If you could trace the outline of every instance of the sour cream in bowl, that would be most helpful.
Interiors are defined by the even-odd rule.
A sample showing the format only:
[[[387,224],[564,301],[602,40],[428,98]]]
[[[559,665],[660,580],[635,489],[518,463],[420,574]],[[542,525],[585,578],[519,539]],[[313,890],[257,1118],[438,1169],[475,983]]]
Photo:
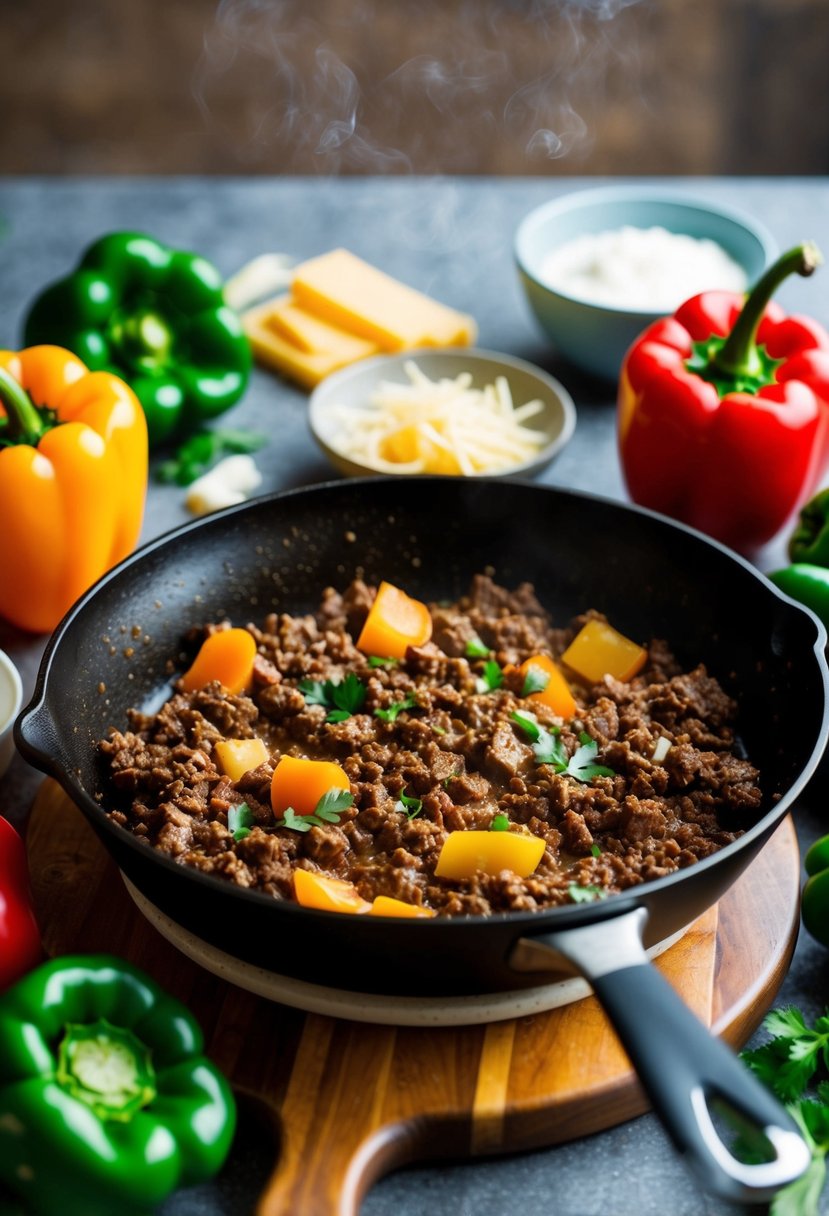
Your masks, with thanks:
[[[18,671],[4,651],[0,650],[0,778],[5,773],[14,753],[14,746],[12,728],[22,702],[22,686]]]
[[[565,194],[535,209],[518,225],[514,250],[519,277],[535,319],[560,355],[595,375],[615,380],[628,347],[650,323],[673,312],[686,299],[704,290],[720,289],[741,292],[752,284],[777,255],[776,243],[761,222],[741,212],[673,190],[659,190],[644,184],[597,188]]]

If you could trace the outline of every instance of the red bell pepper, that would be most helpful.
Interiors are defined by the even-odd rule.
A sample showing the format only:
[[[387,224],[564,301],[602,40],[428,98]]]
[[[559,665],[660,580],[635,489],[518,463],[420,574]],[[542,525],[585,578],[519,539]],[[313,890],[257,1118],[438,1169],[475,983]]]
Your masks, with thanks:
[[[25,847],[19,834],[7,820],[0,816],[0,991],[4,990],[41,962],[43,958],[40,936],[32,904]]]
[[[810,241],[789,251],[765,272],[747,298],[720,291],[703,293],[685,302],[672,317],[663,318],[649,327],[628,351],[621,371],[618,404],[618,444],[626,486],[633,501],[689,524],[742,552],[752,552],[770,540],[818,486],[829,464],[829,332],[809,317],[786,316],[770,296],[789,274],[810,275],[823,258]]]

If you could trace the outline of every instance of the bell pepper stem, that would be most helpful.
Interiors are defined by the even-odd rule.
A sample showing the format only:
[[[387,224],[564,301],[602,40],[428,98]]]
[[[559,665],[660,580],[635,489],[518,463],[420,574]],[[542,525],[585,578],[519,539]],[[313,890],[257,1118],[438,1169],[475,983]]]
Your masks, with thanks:
[[[805,277],[811,275],[824,260],[815,242],[806,241],[783,254],[759,279],[748,295],[742,310],[728,338],[711,360],[711,366],[724,376],[734,377],[746,372],[752,372],[759,361],[756,345],[756,335],[765,310],[775,291],[786,278],[795,273]]]
[[[11,441],[28,444],[35,446],[49,427],[27,393],[15,378],[4,368],[0,367],[0,403],[5,409],[7,416],[7,434]]]

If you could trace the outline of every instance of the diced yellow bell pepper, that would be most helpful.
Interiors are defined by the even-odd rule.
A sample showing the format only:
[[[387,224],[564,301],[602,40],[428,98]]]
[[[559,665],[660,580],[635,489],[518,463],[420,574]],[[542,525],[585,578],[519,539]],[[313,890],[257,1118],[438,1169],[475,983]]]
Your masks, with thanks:
[[[590,682],[596,682],[606,674],[623,681],[630,679],[638,673],[644,665],[648,656],[647,650],[618,632],[605,621],[595,618],[585,624],[562,655],[562,661],[575,672]]]
[[[302,869],[297,869],[294,873],[294,886],[297,902],[302,906],[321,910],[348,913],[368,913],[371,909],[372,905],[361,897],[355,887],[349,882],[325,876]]]
[[[238,781],[244,774],[258,767],[268,759],[267,747],[261,737],[241,740],[223,740],[215,744],[215,754],[222,771],[234,781]]]
[[[520,877],[528,877],[536,868],[544,854],[545,844],[543,839],[528,834],[471,830],[467,831],[460,830],[449,834],[442,848],[435,871],[437,876],[453,879],[464,879],[473,876],[478,870],[490,875],[496,875],[503,870],[510,870]]]
[[[427,918],[435,916],[435,912],[431,909],[417,906],[395,898],[382,895],[375,897],[370,909],[370,914],[394,917],[409,918]]]
[[[546,687],[542,690],[529,694],[528,699],[547,705],[557,714],[566,719],[574,717],[577,711],[576,702],[564,676],[553,660],[546,655],[540,654],[531,657],[520,665],[519,671],[526,678],[531,669],[535,668],[549,678]]]

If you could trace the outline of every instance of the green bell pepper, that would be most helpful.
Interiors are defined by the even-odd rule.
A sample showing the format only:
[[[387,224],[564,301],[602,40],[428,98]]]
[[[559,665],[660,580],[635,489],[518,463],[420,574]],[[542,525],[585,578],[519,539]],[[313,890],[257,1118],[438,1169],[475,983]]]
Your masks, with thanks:
[[[798,562],[771,573],[767,576],[783,592],[812,610],[829,630],[829,568],[804,562]]]
[[[802,892],[801,907],[803,923],[809,934],[825,946],[829,946],[829,836],[824,836],[816,841],[807,852],[804,861],[805,870],[809,876]]]
[[[824,489],[811,498],[800,510],[797,523],[789,539],[788,546],[788,555],[793,563],[807,563],[819,566],[829,566],[829,489]]]
[[[176,1187],[201,1182],[219,1170],[228,1154],[235,1128],[235,1103],[227,1081],[204,1056],[202,1031],[186,1008],[140,971],[115,956],[61,956],[36,968],[0,997],[0,1179],[36,1213],[46,1216],[138,1216],[152,1210]]]
[[[216,267],[197,254],[174,250],[146,235],[117,231],[98,240],[85,251],[75,272],[49,286],[32,304],[24,325],[25,345],[54,344],[71,350],[92,370],[107,370],[127,381],[141,402],[146,414],[151,447],[186,433],[230,408],[242,396],[249,378],[252,360],[249,342],[237,313],[224,303],[222,278]]]

